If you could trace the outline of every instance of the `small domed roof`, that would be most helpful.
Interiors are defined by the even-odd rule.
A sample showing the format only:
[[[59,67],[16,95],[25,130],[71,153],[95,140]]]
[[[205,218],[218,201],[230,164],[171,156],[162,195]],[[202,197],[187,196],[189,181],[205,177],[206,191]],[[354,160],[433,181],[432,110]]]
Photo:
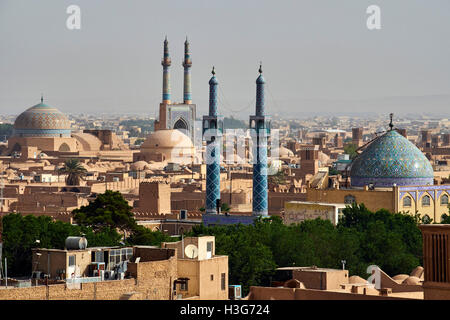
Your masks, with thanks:
[[[409,276],[409,277],[405,279],[402,283],[402,284],[415,285],[419,285],[421,284],[421,280],[417,277],[413,276]]]
[[[141,171],[149,168],[149,164],[145,161],[141,161],[143,160],[135,162],[130,166],[131,170],[139,170]]]
[[[367,280],[364,279],[358,276],[354,275],[354,276],[349,277],[349,282],[350,284],[367,283]]]
[[[395,281],[400,284],[403,283],[404,280],[410,277],[408,276],[410,275],[404,274],[399,274],[391,278]]]
[[[279,156],[282,157],[290,157],[294,156],[293,152],[289,149],[285,148],[287,147],[281,146],[279,148]]]
[[[360,187],[373,183],[375,187],[391,187],[395,184],[400,186],[403,185],[422,185],[433,184],[434,173],[431,165],[429,161],[421,151],[412,143],[394,130],[391,130],[377,138],[353,161],[351,169],[351,185]]]
[[[167,129],[163,130],[160,130],[150,133],[145,141],[141,146],[141,149],[174,148],[192,148],[193,146],[191,139],[186,135],[180,131],[175,129],[174,130]]]

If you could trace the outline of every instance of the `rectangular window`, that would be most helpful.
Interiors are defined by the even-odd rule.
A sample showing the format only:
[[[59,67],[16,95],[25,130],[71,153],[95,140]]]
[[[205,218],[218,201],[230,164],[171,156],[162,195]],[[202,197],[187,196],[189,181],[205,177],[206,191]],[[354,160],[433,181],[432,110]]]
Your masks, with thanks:
[[[223,273],[221,275],[221,290],[225,290],[226,280],[226,275],[227,274]]]
[[[188,284],[187,279],[185,282],[181,283],[180,284],[180,290],[183,291],[188,291]]]
[[[74,266],[75,266],[76,262],[76,256],[74,255],[70,255],[69,258],[69,267]]]
[[[211,258],[212,257],[213,243],[214,242],[210,241],[208,242],[207,243],[207,252],[206,254],[207,258]]]
[[[212,273],[210,276],[210,280],[213,281],[214,280],[214,276]]]
[[[95,254],[95,258],[94,262],[104,262],[104,252],[102,251],[96,251]]]

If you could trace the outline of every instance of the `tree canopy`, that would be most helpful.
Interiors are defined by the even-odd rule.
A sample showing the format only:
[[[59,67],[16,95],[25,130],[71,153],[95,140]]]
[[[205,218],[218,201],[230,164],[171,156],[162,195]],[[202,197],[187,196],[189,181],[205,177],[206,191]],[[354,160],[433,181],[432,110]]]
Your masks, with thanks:
[[[364,278],[368,278],[367,269],[370,265],[377,265],[390,275],[405,273],[409,274],[414,268],[422,263],[422,238],[418,225],[420,221],[417,217],[401,213],[393,214],[385,210],[371,212],[363,205],[354,204],[344,209],[343,216],[336,227],[328,220],[307,220],[299,224],[283,225],[281,218],[275,216],[256,220],[254,225],[211,226],[196,226],[187,236],[212,235],[216,236],[216,254],[229,256],[230,284],[242,284],[244,292],[248,292],[250,285],[269,285],[270,279],[277,267],[314,265],[326,268],[342,268],[341,260],[346,260],[346,267],[352,275],[358,275]]]
[[[3,227],[3,236],[4,254],[8,262],[8,274],[16,276],[27,276],[31,275],[31,249],[35,248],[64,249],[65,243],[65,239],[70,236],[80,236],[84,235],[88,241],[88,246],[115,246],[119,244],[121,237],[114,229],[105,229],[100,232],[93,232],[92,229],[59,221],[53,221],[49,216],[41,216],[37,217],[32,215],[23,216],[19,214],[12,213],[2,217]]]
[[[73,210],[74,218],[77,224],[91,227],[95,230],[103,230],[106,228],[117,228],[123,231],[132,231],[136,226],[136,222],[133,214],[131,211],[132,208],[124,198],[120,192],[108,190],[103,194],[99,194],[94,201],[90,201],[89,205],[80,207],[79,209]]]

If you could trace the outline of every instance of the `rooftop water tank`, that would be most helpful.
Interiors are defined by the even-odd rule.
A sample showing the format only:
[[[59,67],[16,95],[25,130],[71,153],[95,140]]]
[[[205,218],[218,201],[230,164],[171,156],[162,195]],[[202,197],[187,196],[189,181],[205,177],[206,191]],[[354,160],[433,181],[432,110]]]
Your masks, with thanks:
[[[69,250],[75,250],[86,249],[87,247],[87,239],[84,237],[67,237],[65,243],[66,249]]]

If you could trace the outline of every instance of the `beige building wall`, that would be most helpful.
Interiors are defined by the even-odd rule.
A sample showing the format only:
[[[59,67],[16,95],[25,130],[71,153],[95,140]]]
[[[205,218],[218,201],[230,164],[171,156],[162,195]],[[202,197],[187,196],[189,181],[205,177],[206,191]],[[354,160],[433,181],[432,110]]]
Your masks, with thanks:
[[[305,220],[320,218],[326,220],[330,220],[335,226],[338,222],[339,214],[346,205],[340,204],[335,204],[313,203],[297,201],[290,201],[285,203],[285,207],[284,209],[283,222],[288,225],[295,223],[300,223]]]
[[[431,218],[435,222],[440,223],[442,219],[441,218],[442,215],[445,214],[449,215],[449,211],[448,204],[443,200],[450,199],[450,185],[448,190],[444,190],[439,194],[438,190],[415,190],[406,192],[401,194],[398,188],[395,189],[397,194],[398,204],[398,212],[409,212],[410,214],[414,214],[418,212],[422,218],[426,215]],[[428,196],[430,201],[429,205],[426,203],[429,201],[424,201],[424,198]],[[410,201],[407,201],[408,196]],[[445,198],[446,195],[449,198]]]
[[[307,201],[330,203],[338,203],[345,204],[345,196],[353,196],[358,204],[363,203],[369,210],[374,211],[382,209],[386,209],[392,212],[396,211],[395,208],[395,193],[391,190],[375,190],[353,189],[317,189],[307,188]]]
[[[9,150],[17,148],[16,145],[23,147],[31,146],[36,148],[44,152],[49,151],[58,151],[73,152],[77,151],[76,139],[69,137],[10,137],[8,141],[8,148]]]
[[[228,299],[228,256],[215,256],[215,236],[204,236],[202,237],[188,237],[181,241],[160,244],[162,248],[171,248],[177,250],[178,266],[178,278],[189,278],[188,283],[187,290],[182,290],[183,288],[177,284],[177,294],[181,294],[183,298],[193,298],[203,300],[218,300]],[[195,245],[198,249],[198,257],[190,258],[183,254],[183,249],[189,245]],[[207,250],[207,242],[212,242],[211,247],[212,251]]]
[[[62,279],[76,277],[84,277],[88,276],[88,267],[91,262],[91,250],[73,250],[67,251],[47,249],[33,249],[32,260],[32,270],[46,273],[50,272],[51,279],[59,275]],[[75,266],[73,267],[69,266],[69,256],[75,256]],[[40,257],[37,253],[41,253]],[[64,273],[61,272],[63,269]]]

